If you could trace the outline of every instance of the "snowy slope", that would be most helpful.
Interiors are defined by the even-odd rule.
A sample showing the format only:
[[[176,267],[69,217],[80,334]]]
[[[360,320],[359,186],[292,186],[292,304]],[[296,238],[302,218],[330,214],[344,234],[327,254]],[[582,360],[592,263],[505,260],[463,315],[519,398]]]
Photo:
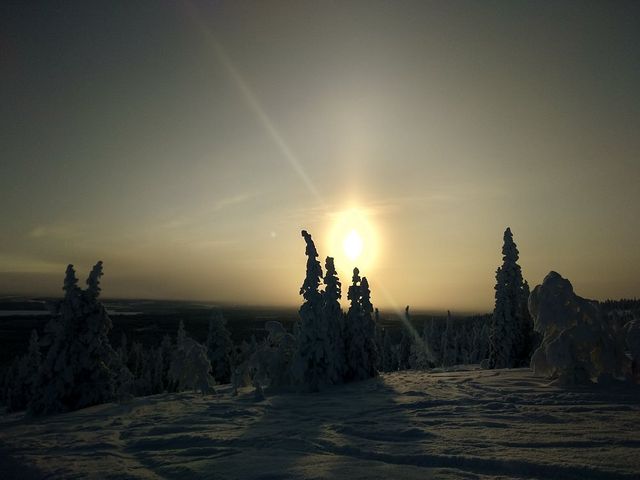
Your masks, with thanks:
[[[381,378],[334,388],[319,394],[275,394],[256,404],[249,388],[234,399],[223,386],[218,397],[187,394],[169,394],[136,399],[125,405],[108,404],[39,420],[25,420],[19,413],[0,418],[0,460],[3,479],[18,478],[127,478],[164,479],[185,478],[237,479],[332,478],[362,479],[381,478],[496,478],[640,479],[640,391],[636,387],[564,389],[551,386],[525,369],[488,371],[466,371],[433,373],[409,371],[384,374]]]

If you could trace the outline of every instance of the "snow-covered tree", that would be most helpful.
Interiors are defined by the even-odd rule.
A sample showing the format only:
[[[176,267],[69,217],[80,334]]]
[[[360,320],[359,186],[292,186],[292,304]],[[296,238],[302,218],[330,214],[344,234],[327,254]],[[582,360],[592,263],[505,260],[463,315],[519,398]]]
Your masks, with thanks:
[[[329,381],[334,384],[342,382],[346,369],[345,337],[344,332],[343,313],[339,301],[341,297],[341,283],[338,277],[333,257],[326,257],[324,282],[325,288],[322,295],[323,301],[322,307],[323,321],[326,326],[328,344],[330,351],[330,357],[331,361],[328,374]]]
[[[529,308],[534,321],[534,327],[543,337],[541,346],[534,352],[531,361],[531,367],[535,373],[557,379],[560,383],[588,383],[594,380],[600,382],[623,377],[628,374],[629,363],[624,353],[624,348],[610,324],[605,319],[597,302],[587,300],[576,295],[570,282],[555,272],[550,272],[545,278],[542,284],[537,286],[532,293],[529,300]]]
[[[291,371],[292,362],[296,351],[296,340],[278,321],[268,321],[265,325],[268,334],[264,341],[260,344],[249,360],[249,370],[252,374],[252,382],[256,389],[256,396],[264,398],[263,387],[275,388],[288,386],[292,384]]]
[[[232,367],[232,360],[233,344],[229,331],[226,327],[226,320],[219,311],[209,320],[209,327],[207,339],[207,348],[209,359],[211,363],[213,376],[217,382],[225,384],[230,382]]]
[[[6,402],[8,411],[16,411],[25,409],[30,401],[36,393],[35,387],[41,362],[41,356],[37,331],[32,329],[27,353],[16,359],[13,374],[12,383],[8,387]]]
[[[213,393],[215,382],[211,374],[211,364],[207,355],[207,348],[188,336],[184,327],[184,323],[180,320],[177,336],[176,348],[173,354],[168,374],[170,380],[176,387],[179,391],[190,390],[199,391],[203,394]]]
[[[310,391],[317,391],[324,386],[335,382],[334,378],[335,366],[334,350],[329,333],[329,327],[324,317],[323,310],[323,296],[319,290],[319,286],[322,280],[322,267],[317,259],[318,253],[311,236],[307,231],[303,230],[302,235],[306,243],[305,253],[307,257],[306,272],[305,278],[299,292],[304,297],[304,302],[299,311],[301,321],[299,333],[297,337],[297,347],[293,367],[293,373],[299,385]]]
[[[99,280],[102,275],[102,262],[97,262],[87,280],[88,289],[83,291],[77,285],[78,281],[72,265],[67,267],[64,285],[65,296],[56,309],[58,313],[45,329],[46,334],[45,345],[49,345],[49,349],[40,369],[36,383],[36,393],[29,406],[32,412],[38,414],[66,411],[110,401],[116,398],[124,367],[109,341],[108,335],[112,325],[105,308],[98,299],[100,290]]]
[[[346,319],[346,354],[347,366],[345,379],[349,381],[366,379],[377,375],[376,367],[378,354],[375,339],[375,323],[372,316],[373,308],[371,302],[369,285],[366,277],[360,278],[358,267],[353,269],[352,285],[348,289],[348,298],[350,305]]]
[[[371,302],[371,292],[367,278],[363,277],[360,285],[361,301],[361,312],[362,310],[361,325],[362,331],[364,338],[364,348],[361,369],[364,378],[369,378],[377,375],[377,367],[379,354],[376,341],[376,324],[372,315],[373,311],[373,306]]]
[[[89,276],[86,281],[87,287],[85,291],[85,295],[91,300],[96,300],[101,292],[100,279],[103,275],[103,261],[98,261],[94,266],[91,271]]]
[[[531,321],[525,307],[528,296],[528,287],[523,280],[520,266],[518,265],[519,253],[510,229],[508,227],[504,233],[504,242],[502,250],[503,262],[496,272],[495,299],[495,305],[491,324],[489,357],[485,365],[489,368],[508,368],[521,366],[527,363],[530,355]]]

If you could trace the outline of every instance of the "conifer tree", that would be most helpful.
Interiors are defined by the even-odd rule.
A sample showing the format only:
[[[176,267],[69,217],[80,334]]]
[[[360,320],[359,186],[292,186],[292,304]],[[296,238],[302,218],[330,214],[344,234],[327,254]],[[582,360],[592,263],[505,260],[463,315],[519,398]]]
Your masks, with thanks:
[[[301,233],[306,243],[305,253],[307,257],[305,278],[299,292],[304,297],[304,302],[300,308],[299,313],[301,319],[299,331],[297,337],[297,346],[293,363],[293,375],[302,387],[311,391],[317,391],[324,386],[333,383],[334,362],[327,325],[323,317],[323,296],[318,289],[322,279],[322,267],[317,259],[318,253],[311,236],[307,231],[303,230]]]
[[[361,307],[362,315],[361,319],[362,325],[362,332],[364,336],[364,346],[362,370],[365,378],[373,377],[377,375],[378,351],[376,340],[376,324],[372,315],[374,309],[370,297],[371,294],[367,278],[363,276],[360,287],[361,297]]]
[[[345,373],[346,366],[343,315],[339,301],[341,297],[341,283],[338,277],[333,257],[326,257],[324,282],[325,288],[323,294],[323,320],[327,329],[328,344],[331,351],[331,363],[329,375],[329,379],[330,383],[338,383],[342,381]]]
[[[530,354],[530,343],[532,324],[526,305],[528,297],[528,286],[523,281],[521,269],[518,263],[519,253],[509,227],[504,232],[502,252],[503,262],[496,272],[495,299],[495,306],[491,322],[490,335],[489,358],[485,365],[491,368],[510,368],[527,364]]]
[[[351,302],[345,318],[345,344],[346,358],[345,381],[356,379],[357,365],[359,361],[360,348],[359,327],[359,317],[361,316],[360,291],[360,286],[361,278],[359,274],[359,270],[357,267],[353,269],[352,282],[347,291],[347,299]]]
[[[97,299],[101,291],[99,283],[101,278],[103,274],[103,262],[99,261],[94,266],[89,276],[86,281],[87,286],[86,293],[89,297],[93,300]]]
[[[75,272],[73,264],[69,264],[66,269],[64,282],[63,289],[65,293],[65,297],[67,297],[76,294],[79,290],[78,283],[78,279]]]
[[[375,339],[375,323],[372,318],[373,306],[371,302],[369,285],[366,277],[360,278],[358,269],[354,268],[352,280],[352,284],[349,288],[348,295],[350,306],[347,316],[347,375],[346,380],[361,380],[377,375],[376,367],[378,354]]]
[[[67,411],[114,400],[120,390],[119,383],[128,371],[109,342],[108,334],[113,326],[104,306],[98,299],[100,291],[99,280],[102,273],[102,262],[97,262],[87,280],[88,290],[82,291],[77,285],[78,281],[72,265],[67,266],[64,284],[65,295],[58,308],[58,314],[46,328],[47,336],[46,342],[50,347],[39,371],[36,387],[36,392],[29,406],[31,411],[37,414]]]

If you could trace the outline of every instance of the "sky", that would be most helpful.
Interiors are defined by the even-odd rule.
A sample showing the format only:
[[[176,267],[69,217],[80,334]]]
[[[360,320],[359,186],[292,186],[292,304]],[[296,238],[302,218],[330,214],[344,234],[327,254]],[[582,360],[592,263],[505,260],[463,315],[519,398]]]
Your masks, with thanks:
[[[97,260],[104,260],[103,294],[107,297],[186,299],[267,305],[297,305],[305,270],[303,228],[312,234],[321,259],[334,255],[345,292],[354,265],[370,280],[373,303],[381,307],[465,311],[491,311],[504,228],[512,228],[525,279],[534,287],[552,269],[571,280],[578,294],[595,299],[640,297],[640,2],[227,1],[175,1],[135,2],[2,2],[0,13],[0,291],[5,294],[59,295],[66,265],[74,264],[82,281]],[[342,243],[355,230],[362,245],[362,255],[355,260],[346,255]]]

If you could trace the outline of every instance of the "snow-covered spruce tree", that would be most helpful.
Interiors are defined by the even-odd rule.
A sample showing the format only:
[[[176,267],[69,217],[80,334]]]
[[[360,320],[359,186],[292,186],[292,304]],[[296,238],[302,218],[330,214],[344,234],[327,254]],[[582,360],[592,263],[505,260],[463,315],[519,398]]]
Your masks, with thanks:
[[[344,316],[339,301],[341,297],[341,283],[338,277],[334,262],[334,258],[330,257],[326,257],[324,283],[325,287],[322,297],[323,301],[322,306],[323,320],[326,326],[328,345],[330,349],[331,359],[329,374],[328,376],[330,383],[335,384],[342,382],[346,369],[346,360],[344,330]]]
[[[230,382],[232,367],[232,360],[233,344],[229,330],[226,327],[226,320],[221,312],[216,312],[209,322],[209,327],[206,346],[207,345],[208,356],[211,363],[213,376],[218,383],[226,384]]]
[[[370,378],[378,375],[377,367],[379,354],[376,341],[376,325],[372,315],[373,311],[373,306],[371,302],[371,294],[367,278],[363,277],[360,285],[361,299],[361,310],[362,314],[361,323],[361,329],[364,336],[364,348],[361,367],[363,378]]]
[[[35,386],[41,362],[41,356],[37,332],[36,330],[32,330],[27,353],[16,360],[14,377],[7,394],[6,402],[8,411],[17,411],[25,409],[35,393]]]
[[[199,391],[203,394],[216,393],[214,388],[215,382],[213,378],[210,374],[211,370],[211,365],[207,353],[206,347],[189,337],[186,332],[183,321],[181,320],[178,329],[176,347],[173,353],[171,363],[168,374],[170,380],[178,391],[190,390]]]
[[[63,289],[66,294],[57,309],[58,314],[46,328],[48,338],[44,342],[49,349],[40,369],[36,383],[36,392],[28,408],[35,414],[43,414],[67,411],[114,400],[121,391],[120,385],[127,376],[128,371],[111,345],[108,336],[112,324],[104,306],[98,299],[100,292],[99,280],[102,275],[102,262],[98,262],[93,268],[87,280],[88,288],[83,291],[78,286],[78,281],[72,265],[68,265]]]
[[[297,338],[297,347],[292,367],[294,377],[299,385],[304,389],[310,391],[317,391],[326,385],[334,383],[334,367],[335,363],[333,347],[330,343],[329,330],[323,314],[323,296],[319,290],[319,286],[322,280],[322,269],[320,263],[317,259],[318,253],[311,235],[304,229],[301,233],[306,243],[305,255],[307,256],[306,273],[300,292],[305,300],[299,310],[300,320],[300,326]]]
[[[348,298],[350,306],[346,319],[346,348],[347,366],[345,380],[347,381],[367,379],[377,375],[376,367],[378,354],[375,339],[375,323],[372,317],[373,307],[371,303],[369,285],[366,277],[360,278],[358,269],[354,268],[351,286],[348,291]]]
[[[528,297],[528,287],[524,285],[520,266],[518,265],[519,253],[509,227],[504,232],[504,241],[502,250],[503,262],[496,272],[495,299],[495,305],[491,324],[489,358],[484,364],[487,368],[511,368],[525,365],[529,362],[532,322],[525,307]]]
[[[360,295],[360,283],[361,279],[359,274],[359,270],[356,266],[353,271],[352,280],[352,284],[348,287],[347,295],[350,305],[344,319],[345,321],[344,337],[345,343],[345,369],[344,380],[349,381],[355,379],[355,365],[358,361],[358,348],[357,343],[358,319],[361,314]]]

